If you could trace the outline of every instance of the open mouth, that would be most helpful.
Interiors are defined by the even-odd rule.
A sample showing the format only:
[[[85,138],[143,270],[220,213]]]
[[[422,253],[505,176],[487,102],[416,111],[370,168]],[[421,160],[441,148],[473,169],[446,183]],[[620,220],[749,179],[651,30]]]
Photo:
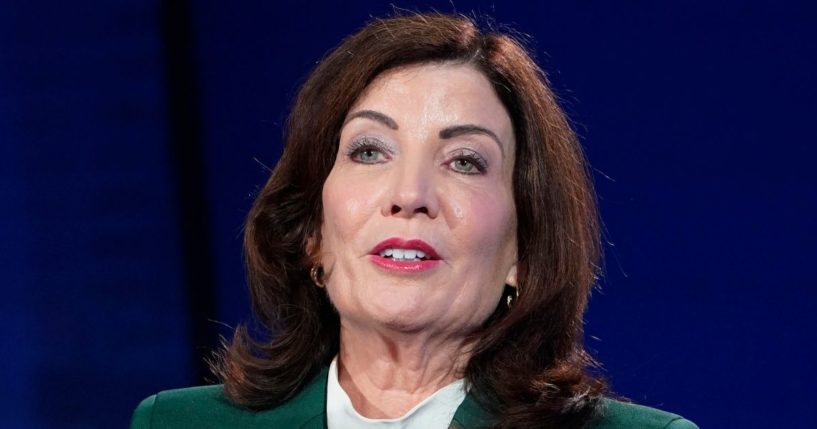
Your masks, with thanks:
[[[375,246],[370,252],[372,262],[381,268],[394,273],[410,275],[416,273],[424,272],[432,270],[440,264],[442,259],[433,247],[429,244],[422,240],[417,239],[407,240],[393,237],[385,240]]]
[[[380,250],[379,255],[384,258],[390,259],[396,262],[415,262],[433,259],[424,252],[420,250],[414,249],[390,248]]]
[[[415,239],[409,240],[405,240],[398,238],[390,238],[381,242],[374,247],[370,253],[395,262],[415,262],[439,260],[442,259],[431,245],[422,240]]]

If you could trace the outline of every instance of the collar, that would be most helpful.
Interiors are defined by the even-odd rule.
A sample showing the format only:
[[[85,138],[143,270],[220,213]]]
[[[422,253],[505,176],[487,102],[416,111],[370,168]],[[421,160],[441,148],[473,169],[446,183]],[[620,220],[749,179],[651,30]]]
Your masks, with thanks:
[[[453,416],[465,397],[464,380],[457,380],[441,388],[415,406],[401,417],[386,419],[371,419],[360,415],[355,409],[349,397],[339,383],[337,357],[330,364],[327,383],[327,401],[326,410],[327,420],[330,428],[339,428],[356,427],[372,429],[385,429],[426,428],[448,429],[451,423]]]
[[[326,416],[326,400],[329,371],[328,367],[323,367],[307,385],[296,395],[288,401],[272,410],[257,414],[259,427],[268,427],[263,423],[268,420],[280,427],[285,427],[301,429],[327,429]],[[452,426],[461,429],[483,429],[489,427],[490,420],[490,414],[478,404],[472,394],[468,393],[454,414],[452,421]]]

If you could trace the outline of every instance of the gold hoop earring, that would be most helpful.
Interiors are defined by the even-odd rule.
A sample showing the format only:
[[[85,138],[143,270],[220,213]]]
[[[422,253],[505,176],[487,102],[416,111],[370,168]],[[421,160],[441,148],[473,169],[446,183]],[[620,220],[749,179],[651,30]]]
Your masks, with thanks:
[[[317,287],[321,288],[325,287],[325,283],[324,283],[322,278],[323,274],[323,270],[321,265],[317,264],[311,267],[310,272],[310,276],[313,282]]]

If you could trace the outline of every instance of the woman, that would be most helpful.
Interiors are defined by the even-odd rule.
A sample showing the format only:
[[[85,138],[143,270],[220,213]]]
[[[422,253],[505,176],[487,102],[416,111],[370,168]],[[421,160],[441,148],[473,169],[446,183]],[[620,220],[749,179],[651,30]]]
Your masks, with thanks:
[[[243,428],[315,427],[496,428],[695,428],[694,424],[675,415],[605,398],[605,383],[590,372],[594,363],[582,347],[582,317],[600,258],[595,200],[579,144],[538,67],[514,40],[503,34],[483,35],[467,17],[424,14],[377,20],[343,42],[321,62],[300,91],[288,122],[285,153],[252,207],[246,227],[245,246],[254,311],[269,336],[257,339],[240,327],[214,366],[224,385],[164,392],[145,400],[133,415],[132,428],[238,427]]]

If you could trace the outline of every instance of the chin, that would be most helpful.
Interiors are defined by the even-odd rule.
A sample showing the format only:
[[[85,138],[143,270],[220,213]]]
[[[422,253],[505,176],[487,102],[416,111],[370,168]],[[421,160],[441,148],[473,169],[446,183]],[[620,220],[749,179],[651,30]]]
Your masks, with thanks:
[[[444,314],[434,314],[434,304],[428,301],[428,296],[403,293],[386,293],[376,295],[375,299],[365,304],[363,310],[373,322],[393,330],[404,332],[415,332],[426,328],[430,323],[439,322]]]
[[[428,305],[406,305],[409,303],[404,302],[399,305],[389,306],[385,303],[374,308],[367,309],[372,321],[388,328],[399,331],[410,332],[421,330],[427,326],[426,320],[431,319],[427,313],[428,309]]]

